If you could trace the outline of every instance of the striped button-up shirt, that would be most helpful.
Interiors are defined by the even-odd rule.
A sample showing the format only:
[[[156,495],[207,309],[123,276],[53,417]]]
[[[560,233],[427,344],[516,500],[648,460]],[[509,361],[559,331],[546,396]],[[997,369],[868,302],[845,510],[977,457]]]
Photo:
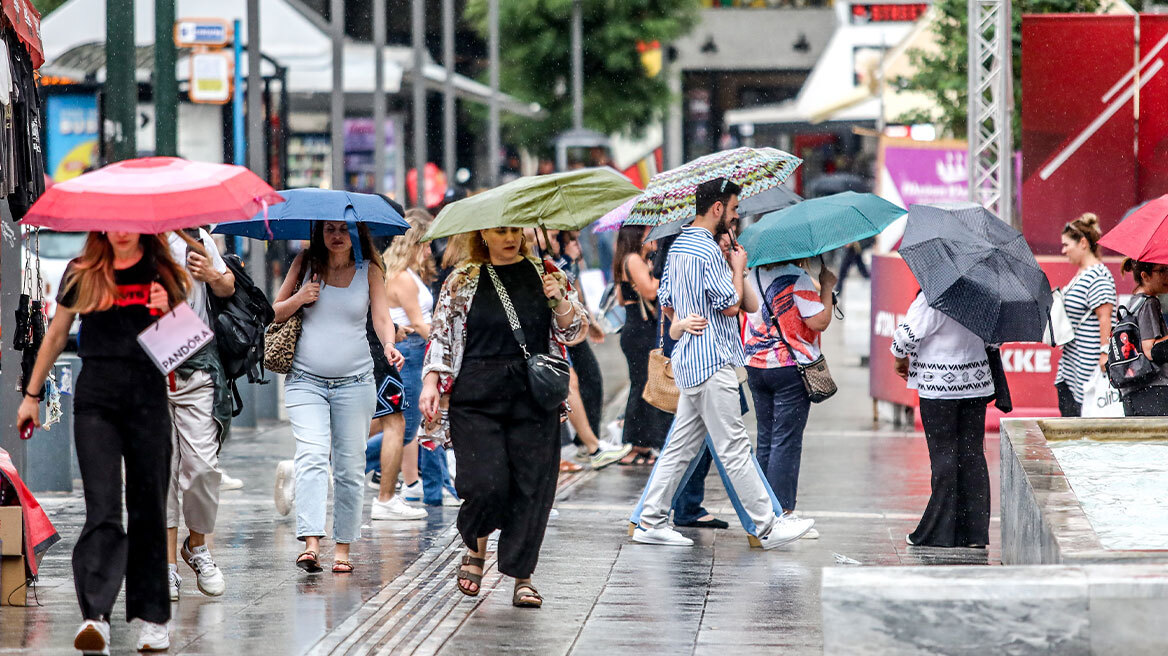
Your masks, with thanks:
[[[670,248],[665,271],[660,282],[658,297],[662,306],[673,308],[675,318],[683,318],[694,312],[707,319],[708,325],[702,336],[684,333],[673,350],[671,361],[676,382],[684,389],[699,386],[718,370],[726,365],[743,366],[745,357],[736,319],[722,314],[722,310],[740,302],[732,281],[732,271],[710,232],[703,228],[687,225]]]

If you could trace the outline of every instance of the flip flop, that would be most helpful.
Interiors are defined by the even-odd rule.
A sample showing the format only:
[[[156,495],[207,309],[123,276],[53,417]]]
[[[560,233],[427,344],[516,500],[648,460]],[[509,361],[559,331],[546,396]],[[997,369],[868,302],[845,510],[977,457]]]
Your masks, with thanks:
[[[306,550],[299,555],[295,562],[296,566],[308,573],[318,573],[323,571],[319,563],[319,554],[311,550]]]
[[[354,570],[353,564],[347,560],[335,560],[331,570],[335,574],[351,574]]]

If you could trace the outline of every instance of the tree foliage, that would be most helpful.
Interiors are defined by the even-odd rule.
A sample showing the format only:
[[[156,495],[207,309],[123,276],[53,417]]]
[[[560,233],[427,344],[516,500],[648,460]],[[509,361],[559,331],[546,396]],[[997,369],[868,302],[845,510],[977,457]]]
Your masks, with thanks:
[[[965,139],[967,132],[968,83],[968,0],[937,0],[933,6],[940,16],[932,28],[940,46],[940,53],[928,53],[919,50],[909,51],[909,57],[918,72],[910,78],[899,78],[895,82],[900,89],[921,92],[933,99],[939,109],[940,116],[931,116],[924,112],[912,112],[897,118],[902,123],[936,123],[942,132],[951,137]],[[1020,115],[1022,99],[1021,70],[1021,26],[1023,14],[1067,13],[1092,13],[1098,11],[1104,0],[1015,0],[1012,4],[1012,29],[1014,97],[1014,132],[1016,143],[1020,133]]]
[[[56,9],[67,0],[33,0],[32,3],[42,17],[45,16]]]
[[[663,46],[688,32],[697,21],[699,0],[583,0],[584,126],[603,133],[626,132],[638,134],[664,114],[671,100],[665,75],[648,78],[636,44],[659,41]],[[545,155],[551,151],[553,137],[572,127],[570,27],[573,0],[508,0],[500,3],[500,89],[527,102],[538,102],[548,115],[541,121],[503,115],[502,121],[509,141]],[[487,0],[469,0],[464,15],[485,40],[488,35]]]

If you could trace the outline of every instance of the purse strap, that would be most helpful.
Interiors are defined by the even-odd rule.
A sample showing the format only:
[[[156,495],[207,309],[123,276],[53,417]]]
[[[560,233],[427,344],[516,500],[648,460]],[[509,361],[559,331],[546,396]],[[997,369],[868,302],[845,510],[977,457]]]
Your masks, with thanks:
[[[765,290],[762,285],[761,280],[760,270],[755,268],[756,283],[759,290],[760,300],[760,304],[765,310],[765,312],[770,322],[776,331],[778,339],[782,342],[799,371],[803,372],[805,368],[799,361],[794,351],[783,335],[782,329],[773,313],[772,309],[767,301],[765,294]]]
[[[492,264],[486,264],[487,270],[497,294],[502,304],[514,337],[518,343],[526,360],[531,357],[526,344],[525,336],[515,310],[507,292],[496,272]]]

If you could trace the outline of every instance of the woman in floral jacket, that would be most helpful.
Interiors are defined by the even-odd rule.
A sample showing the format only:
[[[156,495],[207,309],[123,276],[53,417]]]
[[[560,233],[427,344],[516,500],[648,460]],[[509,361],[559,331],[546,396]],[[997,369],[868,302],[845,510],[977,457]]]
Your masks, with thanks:
[[[562,273],[532,257],[521,228],[498,228],[466,234],[469,256],[445,282],[432,316],[431,343],[426,357],[420,407],[427,420],[427,439],[439,445],[453,444],[456,459],[459,494],[464,500],[456,523],[468,550],[458,570],[458,587],[465,595],[476,596],[480,590],[488,534],[500,529],[498,560],[500,572],[516,579],[512,604],[521,607],[539,607],[543,600],[531,581],[554,498],[559,462],[559,410],[547,410],[537,403],[528,389],[525,354],[512,330],[497,287],[503,288],[518,318],[530,354],[563,353],[563,347],[584,339],[588,315]],[[445,418],[439,408],[449,403]]]

